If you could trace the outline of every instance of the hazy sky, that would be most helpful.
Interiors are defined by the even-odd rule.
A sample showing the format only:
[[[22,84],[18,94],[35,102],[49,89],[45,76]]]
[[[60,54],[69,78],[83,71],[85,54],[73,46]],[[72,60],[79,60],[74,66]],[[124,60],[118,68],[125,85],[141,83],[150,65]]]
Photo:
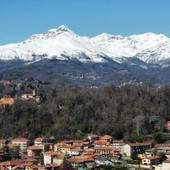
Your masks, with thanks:
[[[106,32],[110,34],[118,35],[125,35],[140,34],[148,32],[161,33],[166,35],[170,38],[170,0],[0,0],[0,45],[3,45],[9,43],[19,42],[27,39],[30,35],[45,32],[49,29],[55,28],[61,25],[65,25],[71,29],[74,32],[80,35],[87,36],[95,36],[101,33]]]

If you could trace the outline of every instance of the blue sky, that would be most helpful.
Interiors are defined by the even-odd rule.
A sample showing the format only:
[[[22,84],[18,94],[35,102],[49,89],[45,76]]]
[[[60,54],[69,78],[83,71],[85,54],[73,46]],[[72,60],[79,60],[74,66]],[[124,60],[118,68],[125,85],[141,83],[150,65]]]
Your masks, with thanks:
[[[125,36],[135,34],[140,34],[148,32],[161,33],[166,35],[170,38],[170,0],[0,0],[0,45],[4,45],[8,43],[13,43],[22,41],[28,38],[30,35],[45,32],[49,29],[55,28],[61,25],[65,25],[73,31],[78,34],[84,36],[94,36],[104,32],[111,34],[117,35],[117,34]]]

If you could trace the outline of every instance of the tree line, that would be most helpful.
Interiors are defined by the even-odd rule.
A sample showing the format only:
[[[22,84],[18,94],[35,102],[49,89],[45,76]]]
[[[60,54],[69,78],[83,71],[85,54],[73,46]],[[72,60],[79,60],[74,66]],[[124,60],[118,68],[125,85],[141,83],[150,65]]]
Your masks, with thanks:
[[[167,140],[167,137],[163,135],[166,130],[164,127],[166,121],[170,120],[170,87],[160,87],[145,85],[110,86],[98,88],[83,88],[75,87],[59,88],[53,84],[49,85],[39,85],[36,90],[38,95],[42,97],[41,103],[38,103],[33,100],[25,101],[20,100],[18,96],[26,90],[29,91],[28,88],[16,88],[12,86],[0,86],[0,95],[2,96],[8,92],[8,95],[17,96],[14,105],[10,106],[0,106],[0,138],[13,138],[18,136],[27,137],[32,139],[39,136],[49,137],[53,136],[57,141],[65,139],[76,139],[85,138],[89,132],[100,135],[106,134],[111,135],[116,139],[123,139],[128,142],[138,142],[148,140],[152,140],[156,142],[163,142]]]

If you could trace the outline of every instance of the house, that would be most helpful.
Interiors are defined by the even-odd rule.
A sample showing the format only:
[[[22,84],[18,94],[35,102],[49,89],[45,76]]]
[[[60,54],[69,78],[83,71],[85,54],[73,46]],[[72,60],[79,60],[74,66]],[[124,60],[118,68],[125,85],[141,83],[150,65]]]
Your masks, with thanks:
[[[21,96],[21,100],[27,100],[25,101],[32,99],[36,101],[36,102],[40,102],[40,96],[37,96],[34,88],[32,93],[22,94]]]
[[[30,146],[30,140],[26,138],[17,138],[12,140],[12,144],[15,144],[19,146],[20,147],[20,151],[23,152],[25,152],[26,151],[28,146]]]
[[[86,167],[92,169],[90,168],[94,168],[96,165],[94,158],[88,156],[83,159]]]
[[[12,98],[1,98],[0,101],[0,105],[13,105],[14,103],[14,99]]]
[[[76,148],[82,149],[83,147],[83,143],[73,143],[73,146]]]
[[[41,147],[33,145],[33,146],[28,147],[27,150],[27,155],[30,157],[34,158],[38,158],[42,157],[42,153],[43,149]]]
[[[87,167],[88,168],[94,168],[95,166],[95,162],[94,158],[87,156],[76,156],[78,157],[73,157],[69,159],[68,160],[69,164],[70,162],[72,166],[74,168],[80,169],[83,169]]]
[[[119,152],[116,148],[112,147],[102,147],[96,146],[95,148],[94,146],[95,153],[99,153],[105,155],[111,155],[116,156],[120,153]]]
[[[83,150],[79,148],[72,148],[74,149],[70,149],[70,156],[78,156],[82,154],[83,152]]]
[[[92,134],[89,134],[87,138],[90,142],[95,142],[93,141],[99,140],[100,136]]]
[[[156,149],[158,154],[161,153],[170,152],[170,144],[156,144],[155,146],[155,150]]]
[[[96,152],[95,151],[94,149],[86,149],[88,150],[83,150],[85,151],[81,154],[84,155],[92,155]]]
[[[100,141],[110,142],[111,143],[113,139],[113,137],[109,135],[105,135],[101,137],[100,136]]]
[[[65,145],[61,142],[54,144],[54,151],[56,152],[60,151],[60,148]]]
[[[44,153],[44,165],[51,164],[53,163],[55,158],[57,157],[57,153],[53,151],[48,151]]]
[[[83,149],[85,149],[85,150],[91,147],[91,145],[89,141],[83,141]]]
[[[26,164],[27,163],[34,164],[38,164],[39,163],[38,160],[30,157],[26,157],[28,158],[22,159],[22,162]]]
[[[66,145],[64,147],[63,145],[60,149],[60,152],[66,155],[70,155],[71,151],[71,149],[74,149],[76,147],[72,145]]]
[[[113,140],[112,143],[113,147],[117,148],[117,150],[118,148],[120,152],[122,148],[122,147],[124,144],[123,140]]]
[[[93,145],[96,146],[105,146],[109,145],[109,142],[104,140],[96,140],[98,141],[94,141]]]
[[[54,148],[54,144],[52,143],[42,143],[38,145],[39,147],[43,149],[43,152],[50,151],[48,150],[53,150]]]
[[[65,157],[65,155],[59,152],[57,152],[57,156],[55,158],[54,156],[53,163],[54,163],[60,166],[61,165],[63,164]]]
[[[46,142],[46,138],[39,138],[41,137],[37,138],[34,140],[34,145],[37,146],[38,145]]]
[[[67,140],[63,141],[62,141],[54,145],[54,151],[57,151],[55,152],[60,151],[62,150],[64,146],[72,146],[73,145],[73,141],[72,140],[66,141]],[[62,148],[62,149],[61,150],[61,148]]]
[[[160,163],[160,157],[158,156],[153,156],[149,157],[143,158],[141,164],[144,165],[156,165]]]
[[[125,154],[125,155],[130,157],[131,156],[133,155],[131,154],[141,154],[143,153],[148,149],[152,148],[152,143],[150,142],[145,142],[141,143],[133,143],[125,144],[122,149],[123,149],[122,152],[123,150],[123,154]]]
[[[85,164],[83,160],[82,159],[78,159],[74,157],[70,158],[67,160],[70,164],[71,164],[73,168],[82,169],[86,168],[85,167]]]
[[[23,163],[22,162],[21,160],[10,160],[12,161],[1,162],[0,165],[0,169],[3,170],[12,170],[15,168],[13,167],[19,166]]]
[[[95,161],[97,165],[103,165],[110,166],[108,165],[112,166],[115,164],[110,160],[102,156],[100,156],[96,158]]]

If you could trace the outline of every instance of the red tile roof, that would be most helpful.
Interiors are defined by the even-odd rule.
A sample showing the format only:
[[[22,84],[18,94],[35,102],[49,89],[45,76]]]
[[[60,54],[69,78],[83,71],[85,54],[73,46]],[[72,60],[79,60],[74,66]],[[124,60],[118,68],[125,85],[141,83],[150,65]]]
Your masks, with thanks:
[[[7,145],[9,146],[7,147],[12,148],[19,147],[19,145],[18,145],[14,143],[14,144],[11,143]]]
[[[75,146],[71,145],[65,145],[63,146],[62,147],[62,148],[71,149],[75,148]]]
[[[116,148],[111,147],[103,147],[97,146],[93,148],[95,149],[93,150],[112,150]]]
[[[13,142],[28,142],[30,140],[26,138],[16,138],[11,141]]]
[[[81,159],[78,159],[73,157],[67,160],[69,163],[81,163],[85,162]]]
[[[107,145],[108,142],[107,141],[99,140],[97,141],[95,141],[94,144],[97,145]]]
[[[58,154],[56,152],[52,151],[48,151],[44,153],[44,155],[51,156],[56,156]]]
[[[42,150],[42,148],[38,146],[37,146],[34,145],[27,148],[29,150]]]
[[[149,160],[160,159],[160,156],[150,156],[152,157],[147,157]]]
[[[86,141],[82,143],[84,144],[82,145],[87,145],[91,142]]]
[[[68,162],[73,163],[77,163],[90,162],[94,162],[94,158],[91,156],[76,156],[78,157],[73,157],[69,159],[68,158]]]
[[[88,149],[84,151],[83,154],[84,155],[93,155],[95,151],[94,149]]]
[[[155,148],[165,147],[169,147],[170,145],[170,144],[157,144],[156,143]]]
[[[75,148],[71,149],[71,151],[83,152],[83,150],[79,148]]]
[[[33,141],[38,142],[42,142],[46,139],[44,138],[39,138],[41,137],[37,138]]]
[[[129,143],[128,145],[132,147],[141,146],[148,146],[152,144],[151,142],[145,142],[141,143]]]
[[[82,147],[84,145],[81,143],[74,143],[73,146],[78,147]]]
[[[10,166],[8,165],[14,166],[22,164],[22,160],[12,160],[10,161],[3,162],[2,161],[1,166]]]
[[[105,135],[101,137],[100,140],[109,140],[113,139],[113,137],[109,135]]]
[[[113,140],[112,143],[121,143],[122,145],[123,141],[124,140]]]

